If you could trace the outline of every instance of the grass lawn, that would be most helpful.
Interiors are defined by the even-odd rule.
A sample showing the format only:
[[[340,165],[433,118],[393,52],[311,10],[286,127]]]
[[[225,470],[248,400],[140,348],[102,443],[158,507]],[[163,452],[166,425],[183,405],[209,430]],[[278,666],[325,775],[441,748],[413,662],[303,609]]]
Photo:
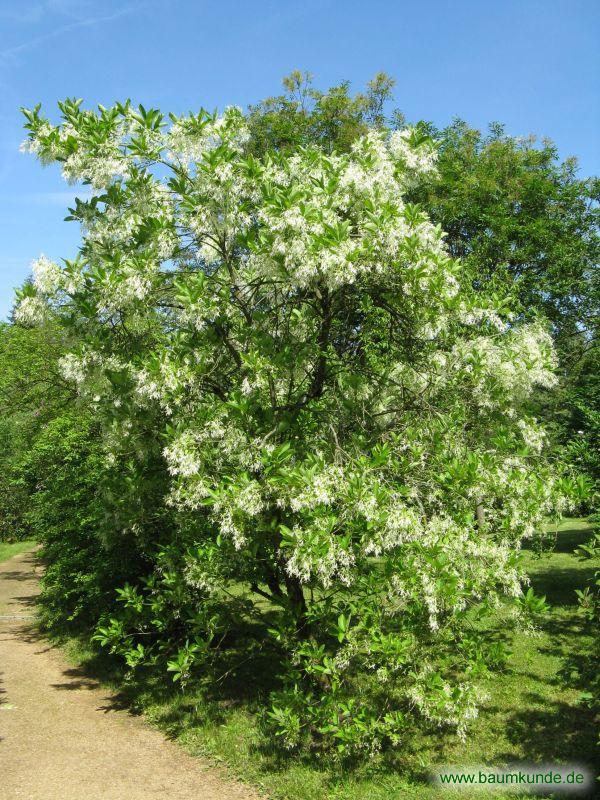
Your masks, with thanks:
[[[0,542],[0,562],[7,560],[13,556],[30,549],[35,545],[35,542],[27,540],[13,543]]]
[[[268,797],[284,800],[389,800],[403,798],[464,797],[464,793],[436,789],[427,778],[436,765],[500,765],[517,762],[594,764],[597,756],[595,727],[591,712],[579,702],[579,690],[566,687],[560,674],[568,657],[575,660],[591,639],[577,611],[575,589],[583,586],[594,570],[593,562],[580,562],[573,554],[573,549],[591,537],[591,527],[582,519],[569,519],[558,526],[554,551],[540,556],[528,551],[525,556],[535,593],[545,595],[552,608],[536,634],[519,633],[511,642],[513,655],[506,670],[488,680],[489,701],[472,728],[466,744],[453,735],[421,735],[399,750],[355,770],[334,770],[316,761],[281,757],[263,741],[251,701],[241,693],[207,699],[206,693],[165,693],[164,689],[142,684],[124,686],[114,682],[128,706],[142,713],[190,752],[227,764],[233,773],[263,789]],[[99,676],[99,659],[73,644],[70,656],[84,664],[84,668]],[[487,798],[509,796],[489,791],[481,795]]]

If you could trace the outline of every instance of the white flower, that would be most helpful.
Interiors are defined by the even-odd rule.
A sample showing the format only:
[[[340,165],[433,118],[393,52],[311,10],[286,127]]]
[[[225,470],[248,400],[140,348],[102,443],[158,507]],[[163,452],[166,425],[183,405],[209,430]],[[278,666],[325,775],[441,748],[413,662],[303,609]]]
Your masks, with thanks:
[[[88,374],[87,367],[87,359],[78,356],[72,353],[69,353],[59,359],[59,367],[63,376],[67,380],[72,381],[80,385],[85,381]]]
[[[42,254],[38,259],[32,262],[33,279],[36,289],[43,294],[48,295],[53,295],[60,288],[62,277],[62,271],[58,265],[48,259]]]
[[[15,320],[20,323],[27,325],[36,325],[42,323],[47,314],[48,308],[46,304],[42,298],[37,296],[27,296],[21,300],[15,309],[14,314]]]
[[[167,461],[169,472],[173,475],[180,475],[184,477],[188,477],[199,473],[201,465],[196,450],[194,439],[190,432],[182,435],[174,442],[171,445],[164,448],[163,453]]]

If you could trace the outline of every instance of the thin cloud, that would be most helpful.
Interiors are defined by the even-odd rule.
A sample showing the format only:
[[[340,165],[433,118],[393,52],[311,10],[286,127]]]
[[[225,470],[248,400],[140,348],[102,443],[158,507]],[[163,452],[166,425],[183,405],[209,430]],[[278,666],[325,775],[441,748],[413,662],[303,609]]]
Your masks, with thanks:
[[[8,8],[0,8],[0,18],[7,19],[17,24],[28,25],[39,23],[43,18],[49,15],[55,15],[76,21],[82,21],[89,13],[92,8],[89,0],[46,0],[42,2],[35,2],[27,5],[15,6]]]
[[[6,61],[17,55],[55,38],[59,37],[74,30],[83,28],[92,27],[99,24],[108,23],[130,14],[139,9],[139,6],[130,6],[108,15],[95,17],[76,21],[34,38],[15,46],[0,51],[0,60]]]

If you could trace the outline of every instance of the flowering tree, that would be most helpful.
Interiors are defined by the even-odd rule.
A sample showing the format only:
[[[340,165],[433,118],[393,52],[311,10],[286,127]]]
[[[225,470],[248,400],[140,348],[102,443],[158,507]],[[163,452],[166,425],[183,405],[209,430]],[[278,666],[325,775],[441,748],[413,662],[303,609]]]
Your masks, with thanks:
[[[544,435],[526,409],[532,388],[554,384],[551,339],[539,323],[516,327],[500,300],[461,283],[461,266],[446,253],[443,233],[420,208],[402,201],[409,188],[435,170],[435,148],[418,130],[370,131],[343,154],[307,147],[259,158],[249,155],[247,120],[238,109],[165,119],[158,111],[124,105],[92,112],[69,100],[60,105],[64,121],[55,127],[36,110],[27,111],[28,149],[44,163],[59,161],[67,181],[90,184],[92,196],[70,211],[83,228],[80,255],[60,266],[42,257],[34,265],[34,283],[21,289],[16,316],[28,325],[51,313],[68,329],[73,348],[61,367],[101,423],[107,464],[114,481],[105,503],[114,531],[138,541],[141,558],[154,566],[139,583],[119,588],[120,611],[99,625],[98,639],[126,657],[129,666],[163,662],[181,682],[213,660],[235,625],[250,614],[268,621],[254,634],[280,652],[282,684],[273,697],[269,718],[286,746],[314,740],[346,752],[399,740],[415,716],[464,731],[480,700],[480,677],[504,655],[483,636],[483,617],[507,598],[523,609],[540,606],[531,592],[523,596],[518,547],[555,505],[555,481],[540,457]]]

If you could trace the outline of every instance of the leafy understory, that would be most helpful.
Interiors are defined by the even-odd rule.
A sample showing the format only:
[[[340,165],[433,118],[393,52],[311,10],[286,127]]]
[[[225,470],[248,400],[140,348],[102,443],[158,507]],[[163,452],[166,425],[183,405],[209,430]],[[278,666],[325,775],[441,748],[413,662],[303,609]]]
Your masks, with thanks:
[[[392,796],[423,798],[441,797],[439,793],[427,781],[437,765],[507,764],[521,761],[586,764],[592,768],[596,757],[594,739],[597,720],[586,704],[584,691],[573,686],[571,673],[585,663],[582,653],[594,643],[594,631],[578,608],[576,590],[587,582],[597,562],[582,561],[574,551],[589,539],[593,527],[581,519],[568,519],[550,533],[557,538],[555,550],[538,555],[528,549],[525,562],[537,595],[545,597],[549,608],[536,631],[508,634],[500,620],[491,623],[491,630],[511,654],[503,670],[487,683],[489,697],[466,742],[430,729],[419,729],[411,740],[367,764],[342,764],[338,769],[318,756],[298,760],[265,743],[256,702],[247,684],[258,679],[243,666],[243,653],[238,654],[240,663],[227,682],[216,686],[188,686],[185,691],[165,690],[164,682],[138,679],[123,683],[115,666],[89,648],[71,641],[69,653],[74,662],[83,663],[86,672],[99,676],[119,690],[123,702],[141,712],[189,751],[227,765],[235,774],[264,788],[269,797],[284,800],[320,800],[325,796],[341,800],[385,800]],[[263,677],[263,689],[267,692],[272,676]],[[444,797],[458,796],[445,789]]]

